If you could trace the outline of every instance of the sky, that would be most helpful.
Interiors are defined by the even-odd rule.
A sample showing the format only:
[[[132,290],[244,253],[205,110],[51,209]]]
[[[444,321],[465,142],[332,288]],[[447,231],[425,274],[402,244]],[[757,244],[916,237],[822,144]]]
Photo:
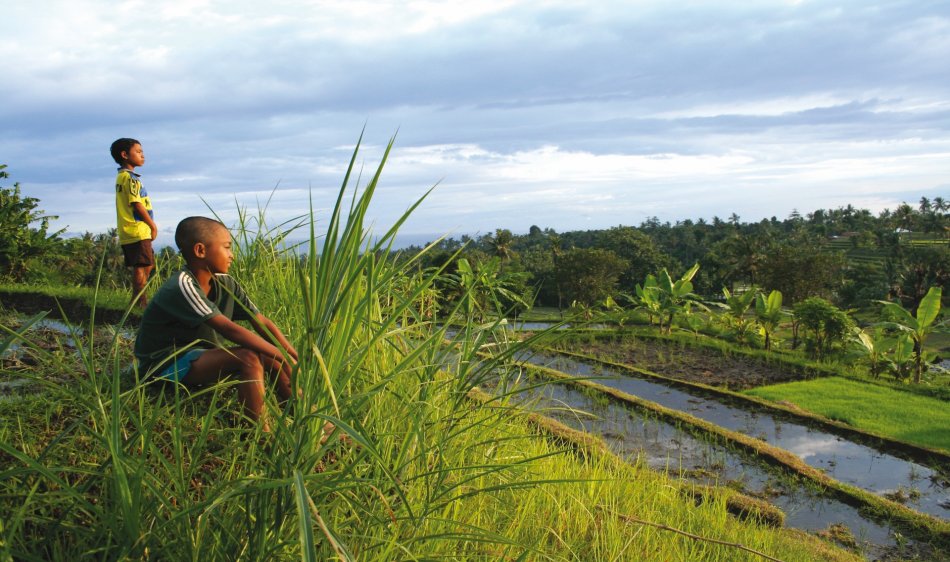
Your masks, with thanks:
[[[115,225],[113,139],[130,136],[142,141],[147,163],[138,170],[154,204],[161,242],[170,243],[175,225],[184,216],[214,213],[231,223],[244,208],[254,215],[266,204],[266,221],[273,226],[313,210],[318,225],[325,222],[361,134],[353,188],[367,184],[391,139],[395,139],[370,210],[374,232],[383,232],[434,186],[401,230],[406,239],[485,234],[502,227],[523,234],[533,225],[562,232],[639,224],[651,216],[670,221],[738,215],[743,222],[850,205],[875,211],[950,193],[950,1],[636,0],[426,2],[182,0],[0,0],[0,163],[25,194],[40,199],[40,209],[59,217],[53,224],[70,232],[103,232]]]

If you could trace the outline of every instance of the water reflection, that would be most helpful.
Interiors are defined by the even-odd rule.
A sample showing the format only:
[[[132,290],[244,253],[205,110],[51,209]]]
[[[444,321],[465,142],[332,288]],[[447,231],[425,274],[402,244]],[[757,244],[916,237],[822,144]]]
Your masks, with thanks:
[[[844,524],[854,533],[868,558],[879,559],[890,549],[897,546],[893,530],[885,524],[867,519],[854,508],[835,499],[822,496],[817,488],[786,477],[777,469],[760,464],[746,454],[699,438],[678,427],[627,407],[617,401],[605,400],[568,385],[550,384],[523,390],[513,396],[514,401],[522,406],[556,419],[569,426],[601,437],[614,453],[633,462],[639,461],[653,469],[667,471],[671,476],[706,485],[726,485],[740,488],[748,494],[766,499],[786,513],[786,526],[813,532],[823,530],[834,524]],[[920,547],[913,541],[905,541],[905,547],[912,550]]]
[[[769,413],[720,403],[714,399],[689,393],[678,388],[671,388],[654,381],[635,378],[635,373],[613,369],[598,363],[593,364],[560,355],[525,352],[518,356],[520,360],[549,367],[573,375],[598,377],[598,383],[695,416],[725,428],[757,438],[798,455],[807,464],[825,471],[838,480],[881,495],[900,490],[911,491],[903,498],[908,506],[923,512],[947,519],[950,515],[950,490],[945,478],[927,466],[900,458],[819,429],[815,429],[794,421],[778,419]]]

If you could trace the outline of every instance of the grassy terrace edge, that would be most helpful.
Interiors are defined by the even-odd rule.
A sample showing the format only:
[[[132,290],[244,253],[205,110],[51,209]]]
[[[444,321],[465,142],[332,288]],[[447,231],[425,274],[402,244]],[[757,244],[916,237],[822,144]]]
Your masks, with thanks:
[[[831,478],[825,473],[806,464],[790,452],[746,435],[726,429],[686,413],[671,409],[658,404],[589,380],[582,380],[553,369],[524,364],[526,371],[538,373],[549,378],[596,390],[644,411],[650,412],[665,420],[688,425],[709,435],[722,442],[728,443],[755,454],[771,464],[783,467],[833,492],[836,497],[855,507],[884,516],[910,535],[950,551],[950,523],[929,515],[915,511],[907,507]]]
[[[634,476],[631,464],[612,451],[604,440],[588,433],[574,429],[559,421],[535,412],[522,411],[525,422],[538,430],[557,443],[567,445],[574,453],[583,458],[588,457],[607,460],[612,465]],[[768,502],[748,495],[730,488],[719,486],[705,486],[683,483],[681,492],[698,502],[707,501],[714,497],[723,497],[729,513],[742,520],[753,520],[775,528],[784,527],[785,515],[782,510]],[[468,392],[468,398],[479,405],[488,405],[496,398],[475,386]]]
[[[805,410],[786,406],[770,400],[700,383],[680,380],[627,364],[612,361],[581,353],[546,347],[538,349],[595,362],[612,367],[629,371],[645,377],[661,381],[670,386],[690,389],[725,398],[732,401],[746,403],[775,412],[780,415],[800,420],[812,426],[844,434],[857,439],[864,443],[876,446],[885,445],[917,461],[936,466],[950,466],[950,452],[905,441],[864,429],[857,428],[849,424],[828,418],[819,414]]]
[[[55,287],[0,283],[0,306],[25,314],[33,314],[44,311],[50,312],[50,316],[73,322],[87,322],[94,310],[97,323],[102,322],[114,324],[124,321],[135,322],[140,312],[135,308],[127,314],[130,296],[126,293],[113,290],[98,290],[82,287]]]
[[[740,346],[722,339],[714,334],[681,332],[670,335],[660,333],[644,324],[639,324],[613,328],[609,330],[584,328],[572,329],[568,337],[577,336],[604,338],[630,335],[642,339],[647,339],[706,349],[770,363],[777,363],[810,377],[837,376],[913,394],[930,397],[945,401],[950,401],[950,392],[944,392],[936,389],[912,385],[902,385],[882,379],[874,380],[857,376],[842,370],[840,365],[823,363],[790,354],[787,350],[774,350],[770,352],[763,349]]]

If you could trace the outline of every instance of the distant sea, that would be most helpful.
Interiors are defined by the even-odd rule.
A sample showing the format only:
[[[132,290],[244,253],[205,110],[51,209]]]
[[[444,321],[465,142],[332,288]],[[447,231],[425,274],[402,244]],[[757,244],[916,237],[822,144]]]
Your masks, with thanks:
[[[397,234],[393,247],[397,250],[406,248],[410,246],[422,246],[439,238],[442,234]],[[300,243],[304,239],[292,239],[287,241],[293,243]],[[461,234],[455,234],[451,237],[456,238],[461,237]],[[320,238],[319,243],[322,244],[322,238]]]
[[[398,249],[405,248],[409,246],[422,246],[437,239],[444,234],[398,234],[397,234],[394,246]],[[461,237],[461,234],[452,234],[450,237],[457,239]]]

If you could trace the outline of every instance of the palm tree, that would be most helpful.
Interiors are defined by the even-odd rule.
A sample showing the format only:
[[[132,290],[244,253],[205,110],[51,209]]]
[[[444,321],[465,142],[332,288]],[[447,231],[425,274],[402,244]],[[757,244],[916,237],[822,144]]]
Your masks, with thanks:
[[[551,233],[548,238],[550,245],[552,256],[552,260],[554,267],[554,272],[558,271],[558,265],[560,256],[563,254],[562,241],[561,236],[555,233]],[[557,304],[559,312],[562,310],[562,288],[560,276],[555,275],[555,281],[557,293],[558,304]]]
[[[902,203],[896,210],[894,214],[898,227],[906,231],[910,231],[913,223],[914,211],[912,207],[906,203]]]
[[[493,254],[501,259],[503,263],[511,259],[515,254],[512,248],[513,240],[513,236],[510,230],[506,229],[496,229],[494,237],[490,241],[493,247]]]

